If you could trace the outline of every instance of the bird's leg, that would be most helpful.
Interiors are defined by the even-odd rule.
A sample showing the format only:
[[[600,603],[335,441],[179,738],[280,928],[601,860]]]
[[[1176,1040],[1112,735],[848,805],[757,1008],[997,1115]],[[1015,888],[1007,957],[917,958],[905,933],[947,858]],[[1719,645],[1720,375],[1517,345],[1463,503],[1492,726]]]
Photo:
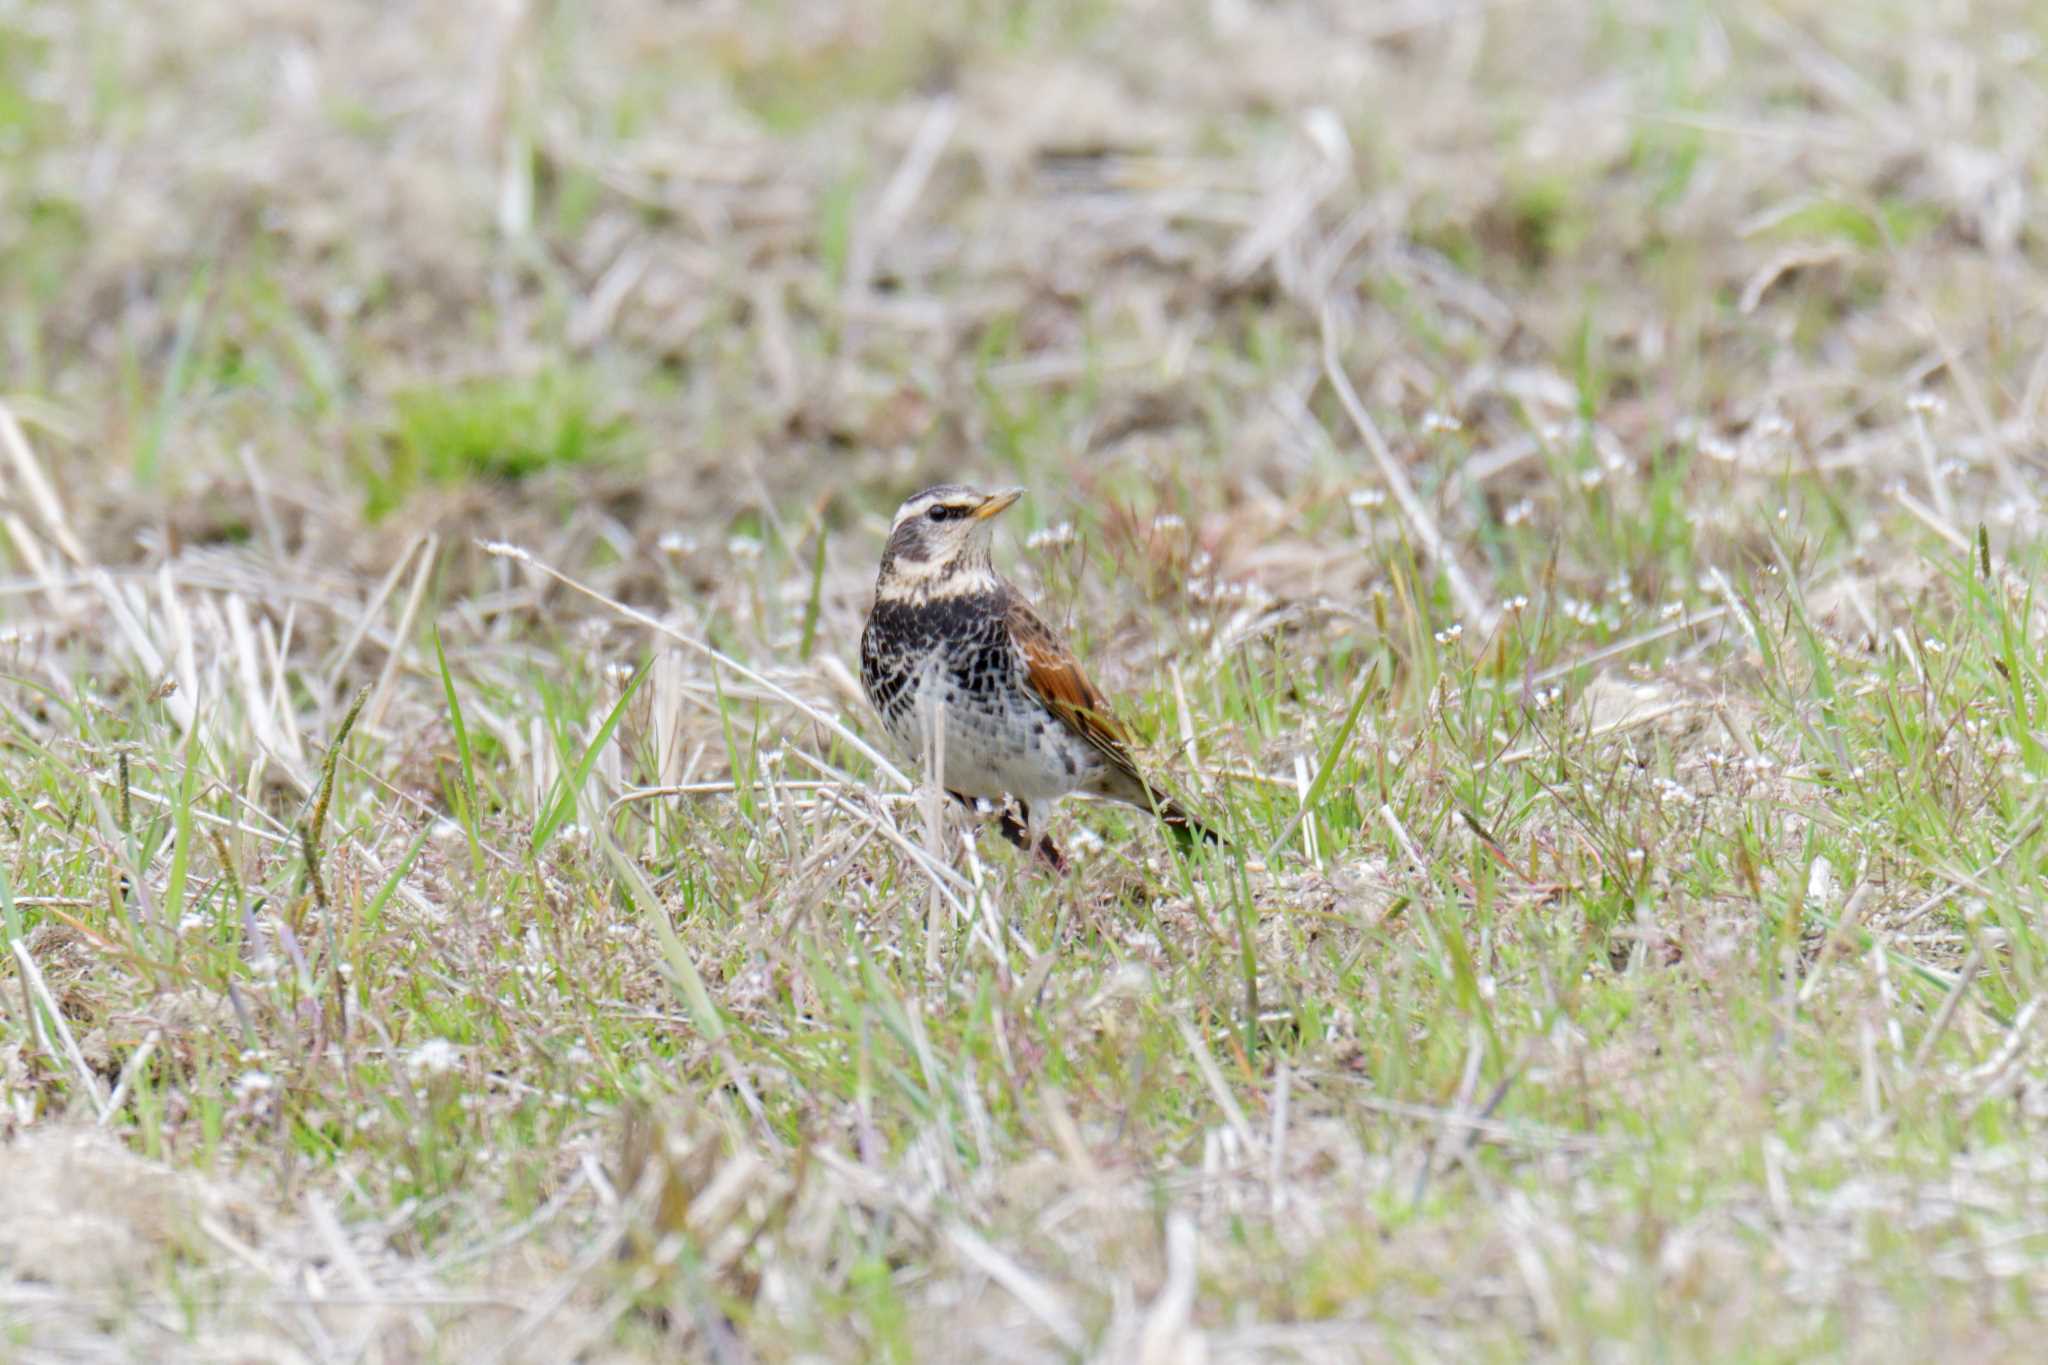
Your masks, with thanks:
[[[1046,862],[1056,872],[1064,876],[1070,869],[1068,861],[1049,837],[1038,832],[1033,826],[1028,805],[1020,799],[1017,805],[1021,816],[1020,829],[1024,842],[1019,843],[1019,847],[1029,848]]]
[[[970,814],[977,823],[982,817],[982,812],[976,798],[961,792],[948,789],[947,794],[962,805]],[[1008,831],[1006,827],[1004,833],[1008,836]]]
[[[1050,838],[1037,832],[1033,824],[1028,803],[1018,799],[1013,810],[1008,802],[999,808],[998,828],[1003,837],[1018,849],[1038,856],[1057,872],[1064,875],[1071,869],[1068,861]],[[948,791],[949,795],[971,811],[980,811],[975,799],[957,791]]]
[[[1027,820],[1021,819],[1005,804],[999,808],[998,828],[1004,838],[1022,851],[1030,848]],[[949,791],[949,795],[978,816],[981,812],[976,799],[957,791]]]
[[[1008,804],[1004,804],[1000,811],[999,828],[1003,836],[1017,848],[1028,851],[1030,847],[1029,836],[1028,813],[1019,801],[1019,812],[1023,812],[1021,819],[1019,813],[1013,813]]]

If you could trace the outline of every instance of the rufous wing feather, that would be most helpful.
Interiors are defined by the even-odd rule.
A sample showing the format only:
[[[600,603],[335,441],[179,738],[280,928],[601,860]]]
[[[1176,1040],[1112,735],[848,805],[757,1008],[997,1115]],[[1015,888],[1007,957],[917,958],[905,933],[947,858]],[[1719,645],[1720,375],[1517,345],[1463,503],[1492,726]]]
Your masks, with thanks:
[[[1054,713],[1103,754],[1112,764],[1135,778],[1139,776],[1129,753],[1127,734],[1110,709],[1107,700],[1083,672],[1074,653],[1019,596],[1012,594],[1005,610],[1010,632],[1025,660],[1027,685]]]
[[[1177,835],[1220,842],[1220,837],[1145,780],[1131,756],[1128,733],[1116,718],[1104,696],[1086,676],[1073,652],[1018,594],[1011,592],[1005,610],[1010,632],[1025,660],[1027,685],[1055,715],[1099,751],[1110,764],[1130,781],[1131,793],[1113,793],[1137,805],[1152,807]]]

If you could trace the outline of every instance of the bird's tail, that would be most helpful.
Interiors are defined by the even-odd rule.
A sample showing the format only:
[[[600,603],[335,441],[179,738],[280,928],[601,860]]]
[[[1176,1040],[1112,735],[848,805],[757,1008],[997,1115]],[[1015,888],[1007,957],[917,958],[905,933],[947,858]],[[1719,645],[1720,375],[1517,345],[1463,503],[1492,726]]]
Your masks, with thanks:
[[[1152,803],[1159,817],[1183,849],[1190,848],[1197,839],[1222,848],[1230,847],[1229,843],[1214,829],[1196,818],[1177,802],[1154,791]]]
[[[1232,846],[1216,830],[1195,816],[1169,794],[1152,784],[1128,765],[1119,765],[1120,771],[1114,771],[1112,781],[1095,790],[1095,794],[1105,796],[1156,813],[1184,851],[1198,840],[1224,848]]]

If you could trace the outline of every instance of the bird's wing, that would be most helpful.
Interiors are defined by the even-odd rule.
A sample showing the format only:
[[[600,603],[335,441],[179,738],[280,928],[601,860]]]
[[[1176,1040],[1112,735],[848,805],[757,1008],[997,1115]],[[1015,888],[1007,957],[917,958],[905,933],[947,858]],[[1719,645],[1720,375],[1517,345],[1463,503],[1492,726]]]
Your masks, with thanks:
[[[1129,735],[1111,711],[1108,701],[1086,676],[1073,652],[1014,589],[1006,594],[1005,621],[1023,660],[1027,687],[1055,716],[1098,750],[1112,765],[1130,776],[1142,788],[1146,786],[1129,753]]]
[[[1130,785],[1102,793],[1154,810],[1185,844],[1197,838],[1223,844],[1221,836],[1151,784],[1139,772],[1129,752],[1129,734],[1111,712],[1106,698],[1085,676],[1074,653],[1012,588],[1005,593],[1004,615],[1009,634],[1023,658],[1026,687],[1061,721],[1091,744]]]

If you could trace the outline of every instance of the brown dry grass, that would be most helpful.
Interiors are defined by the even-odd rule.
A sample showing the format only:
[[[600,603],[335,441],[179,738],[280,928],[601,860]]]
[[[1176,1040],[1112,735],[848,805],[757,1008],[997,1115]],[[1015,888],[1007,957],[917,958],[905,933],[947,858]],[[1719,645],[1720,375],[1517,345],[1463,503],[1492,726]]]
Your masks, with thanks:
[[[420,7],[211,0],[170,8],[0,2],[0,502],[7,956],[0,963],[0,1191],[0,1330],[22,1359],[742,1359],[2023,1358],[2048,1278],[2041,1129],[2041,514],[2048,247],[2038,233],[2048,36],[2030,5],[1263,3],[451,3]],[[1178,783],[1228,820],[1238,853],[1183,866],[1146,829],[1089,807],[1063,817],[1085,871],[1061,885],[953,832],[931,857],[923,815],[856,740],[872,727],[847,673],[888,508],[936,475],[1029,484],[1006,560],[1070,626]]]

